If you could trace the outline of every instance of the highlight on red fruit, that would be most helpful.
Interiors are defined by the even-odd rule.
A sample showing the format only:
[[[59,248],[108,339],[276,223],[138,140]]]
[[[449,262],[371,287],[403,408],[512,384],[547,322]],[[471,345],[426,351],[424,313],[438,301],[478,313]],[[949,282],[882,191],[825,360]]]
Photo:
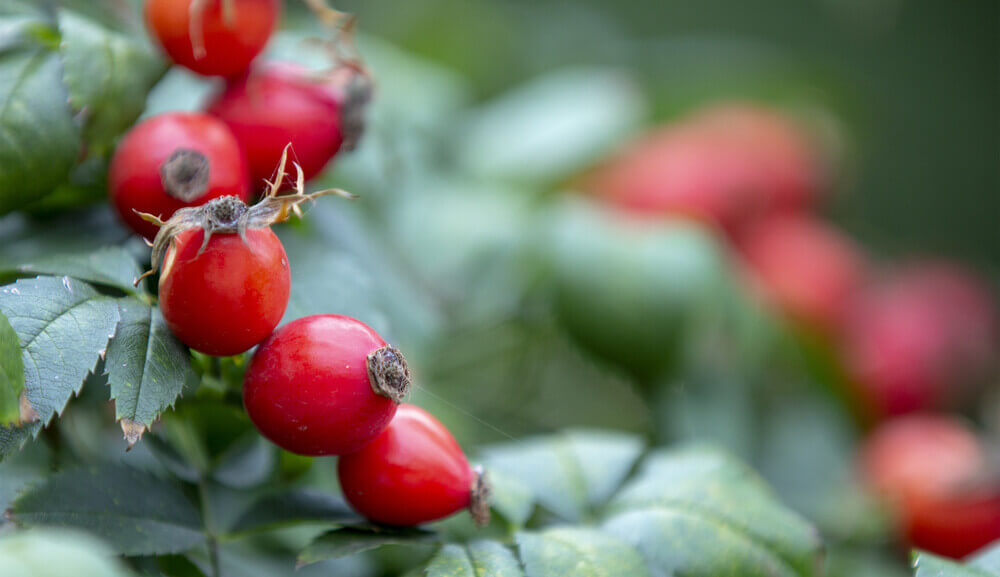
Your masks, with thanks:
[[[129,131],[119,143],[111,160],[108,176],[110,198],[122,220],[134,231],[149,239],[154,239],[158,227],[139,216],[136,212],[148,213],[167,221],[180,208],[202,205],[215,198],[232,195],[246,201],[251,193],[247,164],[240,146],[226,125],[209,115],[190,113],[166,113],[141,122]]]
[[[251,420],[265,437],[286,450],[303,455],[343,455],[359,450],[383,431],[397,412],[397,405],[407,394],[410,384],[409,370],[401,353],[389,345],[371,328],[359,320],[347,316],[326,314],[301,318],[279,328],[258,347],[246,370],[243,391],[244,405]]]
[[[761,220],[752,227],[739,239],[737,248],[745,264],[751,284],[774,307],[796,321],[827,335],[835,334],[844,322],[856,293],[861,289],[865,274],[866,264],[860,248],[841,232],[814,218],[803,215],[784,215]]]
[[[210,102],[207,111],[228,125],[246,152],[253,181],[257,187],[273,177],[273,170],[286,146],[291,143],[291,157],[300,165],[306,180],[317,176],[342,147],[351,149],[361,134],[363,109],[370,95],[370,85],[363,73],[343,65],[330,72],[314,73],[293,64],[283,63],[269,63],[254,69],[245,76],[232,82]]]
[[[356,511],[375,522],[395,526],[413,526],[444,518],[469,507],[477,524],[487,524],[489,515],[488,500],[489,490],[482,474],[470,466],[462,450],[449,431],[434,417],[419,407],[402,404],[388,428],[358,452],[339,458],[338,476],[345,498]]]
[[[960,421],[952,417],[923,414],[915,414],[893,420],[876,430],[863,446],[860,455],[860,467],[863,479],[875,492],[886,500],[899,523],[901,533],[912,546],[950,557],[961,558],[1000,538],[1000,483],[987,463],[985,450],[971,430]]]
[[[697,112],[677,123],[660,128],[635,141],[584,179],[582,187],[622,209],[650,216],[684,216],[716,225],[731,234],[736,234],[748,223],[763,215],[807,208],[816,203],[822,192],[818,154],[802,130],[777,113],[758,106],[736,104],[708,108]]]
[[[172,61],[202,75],[232,77],[244,73],[258,54],[263,50],[271,36],[281,12],[282,0],[147,0],[145,8],[147,27]]]
[[[998,341],[998,312],[987,285],[973,273],[955,265],[938,262],[912,263],[889,274],[865,290],[852,308],[843,346],[844,365],[855,388],[878,415],[895,415],[956,404],[973,392],[995,366]]]

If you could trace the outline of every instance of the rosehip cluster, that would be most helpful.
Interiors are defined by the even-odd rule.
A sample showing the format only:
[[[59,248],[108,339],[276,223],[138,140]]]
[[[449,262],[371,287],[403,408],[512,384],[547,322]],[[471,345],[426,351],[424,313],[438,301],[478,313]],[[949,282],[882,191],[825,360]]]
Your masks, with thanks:
[[[232,195],[247,203],[254,193],[264,192],[288,145],[306,180],[316,177],[341,148],[351,150],[361,134],[363,112],[371,95],[372,83],[363,66],[355,59],[343,58],[342,29],[353,22],[347,15],[335,13],[348,24],[339,26],[331,50],[337,64],[330,70],[314,72],[283,63],[258,64],[255,60],[269,41],[281,10],[281,0],[146,0],[147,26],[169,59],[201,75],[224,77],[225,84],[203,113],[168,113],[146,120],[135,127],[121,140],[110,163],[109,184],[111,199],[126,225],[149,240],[156,236],[156,227],[140,218],[137,213],[149,213],[166,222],[180,208],[200,206],[215,198]],[[323,9],[328,21],[334,11]]]
[[[722,104],[699,110],[641,137],[585,175],[578,184],[612,213],[606,222],[627,222],[633,232],[630,251],[646,247],[634,241],[653,227],[676,231],[677,225],[659,225],[661,220],[695,220],[719,231],[736,258],[737,271],[751,292],[774,310],[801,342],[815,376],[832,384],[865,425],[880,424],[863,455],[863,478],[896,507],[902,534],[914,545],[947,555],[965,555],[1000,535],[1000,493],[985,464],[977,437],[951,418],[921,416],[928,412],[959,408],[997,373],[1000,317],[988,282],[961,266],[932,260],[881,267],[871,261],[851,238],[818,216],[817,209],[830,190],[829,163],[804,126],[770,108],[749,104]],[[607,292],[598,281],[573,292],[562,289],[560,304],[567,327],[600,327],[593,331],[631,354],[650,341],[661,347],[666,338],[638,338],[638,327],[651,326],[671,287],[685,285],[675,277],[656,285],[659,276],[648,271],[641,281],[655,288],[651,302],[628,294],[615,283],[613,309],[579,296]],[[612,262],[589,263],[576,269],[610,270],[624,258],[605,259]],[[586,256],[615,253],[594,242],[578,253]],[[627,367],[641,357],[619,354],[615,360]],[[579,285],[587,276],[557,273]],[[633,329],[611,331],[616,325]],[[597,350],[618,352],[605,345]],[[630,325],[623,318],[643,321]]]
[[[488,489],[482,473],[475,471],[446,427],[416,406],[402,405],[412,382],[404,355],[358,319],[330,314],[304,317],[278,328],[290,296],[290,270],[285,248],[269,227],[301,212],[300,204],[326,194],[352,195],[333,188],[306,195],[304,182],[318,174],[341,148],[352,148],[362,129],[361,114],[370,96],[371,82],[359,63],[338,58],[338,67],[319,75],[285,63],[251,67],[270,37],[281,6],[279,0],[147,0],[148,25],[170,59],[202,75],[224,76],[227,84],[208,106],[208,114],[167,113],[138,124],[122,139],[111,162],[109,180],[111,199],[125,223],[152,243],[152,269],[142,277],[159,272],[159,302],[166,324],[178,339],[196,351],[213,356],[237,355],[257,346],[246,370],[243,395],[246,412],[261,434],[285,450],[305,456],[340,455],[339,472],[347,501],[370,520],[391,525],[413,525],[435,520],[469,507],[478,523],[488,520]],[[311,2],[324,20],[339,19],[345,16]],[[259,185],[263,195],[255,205],[246,204]],[[293,154],[294,175],[285,170]]]

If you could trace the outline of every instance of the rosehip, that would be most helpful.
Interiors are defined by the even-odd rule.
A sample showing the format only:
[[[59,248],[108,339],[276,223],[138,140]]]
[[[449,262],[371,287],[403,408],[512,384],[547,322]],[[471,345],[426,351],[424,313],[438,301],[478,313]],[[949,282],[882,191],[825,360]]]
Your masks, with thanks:
[[[275,27],[281,8],[281,0],[146,0],[146,18],[148,27],[168,56],[176,63],[203,75],[231,77],[243,73],[266,45]]]
[[[205,114],[166,113],[140,123],[130,130],[116,148],[109,167],[108,182],[111,199],[122,219],[131,229],[151,240],[158,230],[154,225],[143,220],[135,211],[151,214],[167,221],[180,208],[200,205],[219,196],[235,195],[246,202],[250,192],[248,168],[240,146],[226,125],[214,118]]]
[[[755,224],[739,241],[739,249],[747,266],[750,282],[779,310],[798,322],[825,335],[835,335],[843,323],[852,302],[863,281],[865,265],[859,248],[845,235],[815,219],[804,216],[787,215],[765,219]]]
[[[973,433],[959,421],[944,416],[912,415],[894,420],[879,428],[866,442],[861,452],[860,465],[864,480],[893,506],[903,534],[913,546],[939,554],[957,558],[963,557],[1000,538],[1000,486],[990,478],[984,450]]]
[[[821,187],[816,154],[807,138],[790,122],[773,112],[749,105],[729,105],[707,109],[677,123],[658,129],[634,142],[583,180],[583,187],[618,207],[647,216],[682,216],[713,224],[734,235],[759,216],[800,209],[814,203]]]
[[[284,449],[301,455],[343,455],[358,450],[378,435],[388,426],[410,385],[409,370],[400,352],[387,344],[373,329],[351,317],[327,314],[301,318],[278,329],[259,346],[247,368],[243,391],[244,404],[250,418],[263,435]]]
[[[866,290],[853,308],[844,341],[844,365],[858,392],[878,415],[894,415],[952,404],[969,395],[990,371],[996,360],[995,353],[998,339],[997,311],[986,285],[972,273],[950,265],[926,263],[912,265],[877,282]]]
[[[360,135],[363,109],[369,96],[370,85],[366,77],[347,67],[342,67],[321,78],[293,65],[281,63],[253,69],[246,77],[232,82],[209,104],[208,112],[227,124],[246,151],[253,180],[259,186],[266,179],[272,178],[272,172],[286,146],[291,142],[293,157],[301,167],[306,181],[318,174],[341,148],[352,149]]]
[[[460,447],[447,429],[431,415],[419,407],[404,404],[400,406],[390,425],[369,444],[357,452],[340,458],[338,465],[338,477],[346,499],[356,511],[375,522],[396,526],[412,526],[444,518],[468,507],[477,523],[484,524],[488,521],[488,488],[482,474],[472,469]]]

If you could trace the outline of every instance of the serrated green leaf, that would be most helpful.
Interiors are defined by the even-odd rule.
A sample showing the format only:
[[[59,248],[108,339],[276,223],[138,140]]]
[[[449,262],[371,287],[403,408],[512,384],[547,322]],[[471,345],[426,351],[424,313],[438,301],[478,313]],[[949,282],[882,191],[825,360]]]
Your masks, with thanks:
[[[56,254],[38,257],[9,268],[10,272],[23,275],[32,274],[67,276],[97,284],[116,288],[128,293],[138,292],[133,282],[141,273],[139,265],[131,254],[121,246],[109,246],[90,252],[79,254]]]
[[[60,473],[16,499],[12,509],[14,521],[25,526],[48,525],[83,529],[104,539],[121,555],[143,555],[181,552],[203,544],[205,539],[198,511],[179,488],[148,473],[120,465],[105,464]]]
[[[565,527],[552,529],[537,533],[529,532],[519,533],[516,538],[518,548],[527,577],[548,577],[556,575],[563,577],[646,577],[650,575],[640,555],[631,545],[612,535],[588,528]]]
[[[50,529],[13,532],[0,536],[0,575],[23,577],[42,577],[72,575],[92,577],[126,577],[131,575],[105,544],[92,536],[82,532]]]
[[[618,433],[579,430],[566,433],[570,449],[576,458],[583,475],[590,506],[600,506],[617,490],[628,475],[645,448],[645,444],[640,438],[633,435]]]
[[[18,336],[25,370],[25,389],[28,400],[38,415],[41,425],[47,424],[57,412],[61,412],[73,394],[78,393],[86,376],[92,371],[100,357],[104,355],[108,341],[114,333],[119,317],[118,308],[115,300],[100,294],[89,285],[67,277],[61,278],[42,276],[34,279],[24,279],[0,288],[0,311],[6,315]]]
[[[135,122],[144,108],[148,92],[166,70],[166,65],[146,39],[138,35],[132,36],[106,28],[68,10],[61,10],[59,14],[59,29],[62,39],[60,50],[64,67],[64,81],[68,91],[70,105],[85,116],[84,134],[89,146],[89,153],[102,155],[109,149],[115,138]]]
[[[80,146],[80,134],[67,101],[68,97],[63,81],[63,67],[51,41],[55,33],[44,20],[22,15],[0,16],[0,25],[4,33],[3,50],[0,54],[0,215],[19,208],[49,193],[68,176],[76,160]]]
[[[491,508],[517,529],[523,527],[531,516],[535,505],[534,495],[530,488],[516,478],[497,470],[488,470],[487,479],[492,489],[492,493],[490,501]]]
[[[604,527],[627,540],[641,550],[651,566],[668,574],[672,571],[699,576],[715,575],[719,566],[744,567],[745,575],[817,575],[821,565],[821,544],[816,530],[803,519],[776,501],[770,490],[751,470],[722,452],[708,449],[689,448],[653,453],[644,463],[641,471],[611,502],[609,508],[613,514]],[[726,550],[719,551],[717,543],[726,543]]]
[[[319,536],[300,552],[297,563],[301,566],[328,559],[339,558],[388,545],[422,545],[435,538],[437,534],[419,529],[400,529],[378,528],[365,529],[354,527],[344,527],[327,532]]]
[[[425,570],[426,577],[519,577],[525,575],[518,560],[511,550],[497,542],[483,540],[469,543],[465,545],[449,544],[442,547],[429,562]]]
[[[115,335],[108,346],[105,368],[116,410],[116,419],[120,420],[127,441],[133,445],[162,412],[174,404],[186,384],[192,383],[197,377],[192,367],[187,349],[170,332],[159,310],[130,297],[119,302],[120,321]]]
[[[915,572],[915,577],[995,577],[998,573],[966,565],[924,552],[918,552],[913,555],[913,565]]]
[[[6,426],[12,424],[19,424],[21,420],[20,401],[24,386],[24,369],[18,337],[5,315],[0,311],[0,426]]]
[[[300,489],[282,493],[264,496],[253,503],[231,529],[233,533],[246,533],[267,530],[304,523],[328,522],[332,523],[357,522],[359,518],[342,499],[326,493],[305,489]]]
[[[542,504],[566,519],[575,520],[583,518],[590,509],[603,503],[627,476],[643,449],[643,442],[636,437],[626,434],[573,431],[565,434],[513,443],[487,449],[484,456],[489,470],[495,470],[515,478],[529,486]]]

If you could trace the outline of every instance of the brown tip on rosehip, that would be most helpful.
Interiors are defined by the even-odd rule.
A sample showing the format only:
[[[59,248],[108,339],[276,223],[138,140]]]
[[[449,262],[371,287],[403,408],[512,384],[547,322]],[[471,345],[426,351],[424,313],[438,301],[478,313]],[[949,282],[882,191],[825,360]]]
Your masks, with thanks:
[[[474,470],[475,475],[471,489],[471,493],[469,509],[471,515],[477,527],[484,527],[488,525],[490,520],[490,502],[492,494],[492,489],[481,466],[477,466]]]
[[[186,203],[193,202],[207,192],[210,175],[210,163],[207,157],[200,152],[191,149],[177,148],[160,167],[161,182],[165,192],[172,197]]]
[[[411,378],[408,366],[401,352],[389,344],[369,353],[366,363],[369,380],[373,391],[377,394],[390,399],[398,404],[404,400],[408,393],[411,385]]]
[[[156,216],[136,211],[143,219],[160,227],[152,246],[151,269],[135,279],[134,285],[138,286],[139,282],[157,271],[172,240],[183,231],[194,228],[204,229],[203,251],[213,234],[238,234],[244,239],[246,229],[266,228],[273,224],[288,220],[293,213],[302,218],[301,204],[332,193],[351,200],[357,196],[340,189],[332,188],[310,193],[305,193],[305,180],[301,167],[294,162],[297,174],[293,193],[278,194],[287,174],[286,169],[291,142],[283,150],[273,183],[269,182],[267,194],[257,203],[249,207],[237,196],[225,196],[214,199],[201,206],[183,208],[178,210],[165,222]]]

